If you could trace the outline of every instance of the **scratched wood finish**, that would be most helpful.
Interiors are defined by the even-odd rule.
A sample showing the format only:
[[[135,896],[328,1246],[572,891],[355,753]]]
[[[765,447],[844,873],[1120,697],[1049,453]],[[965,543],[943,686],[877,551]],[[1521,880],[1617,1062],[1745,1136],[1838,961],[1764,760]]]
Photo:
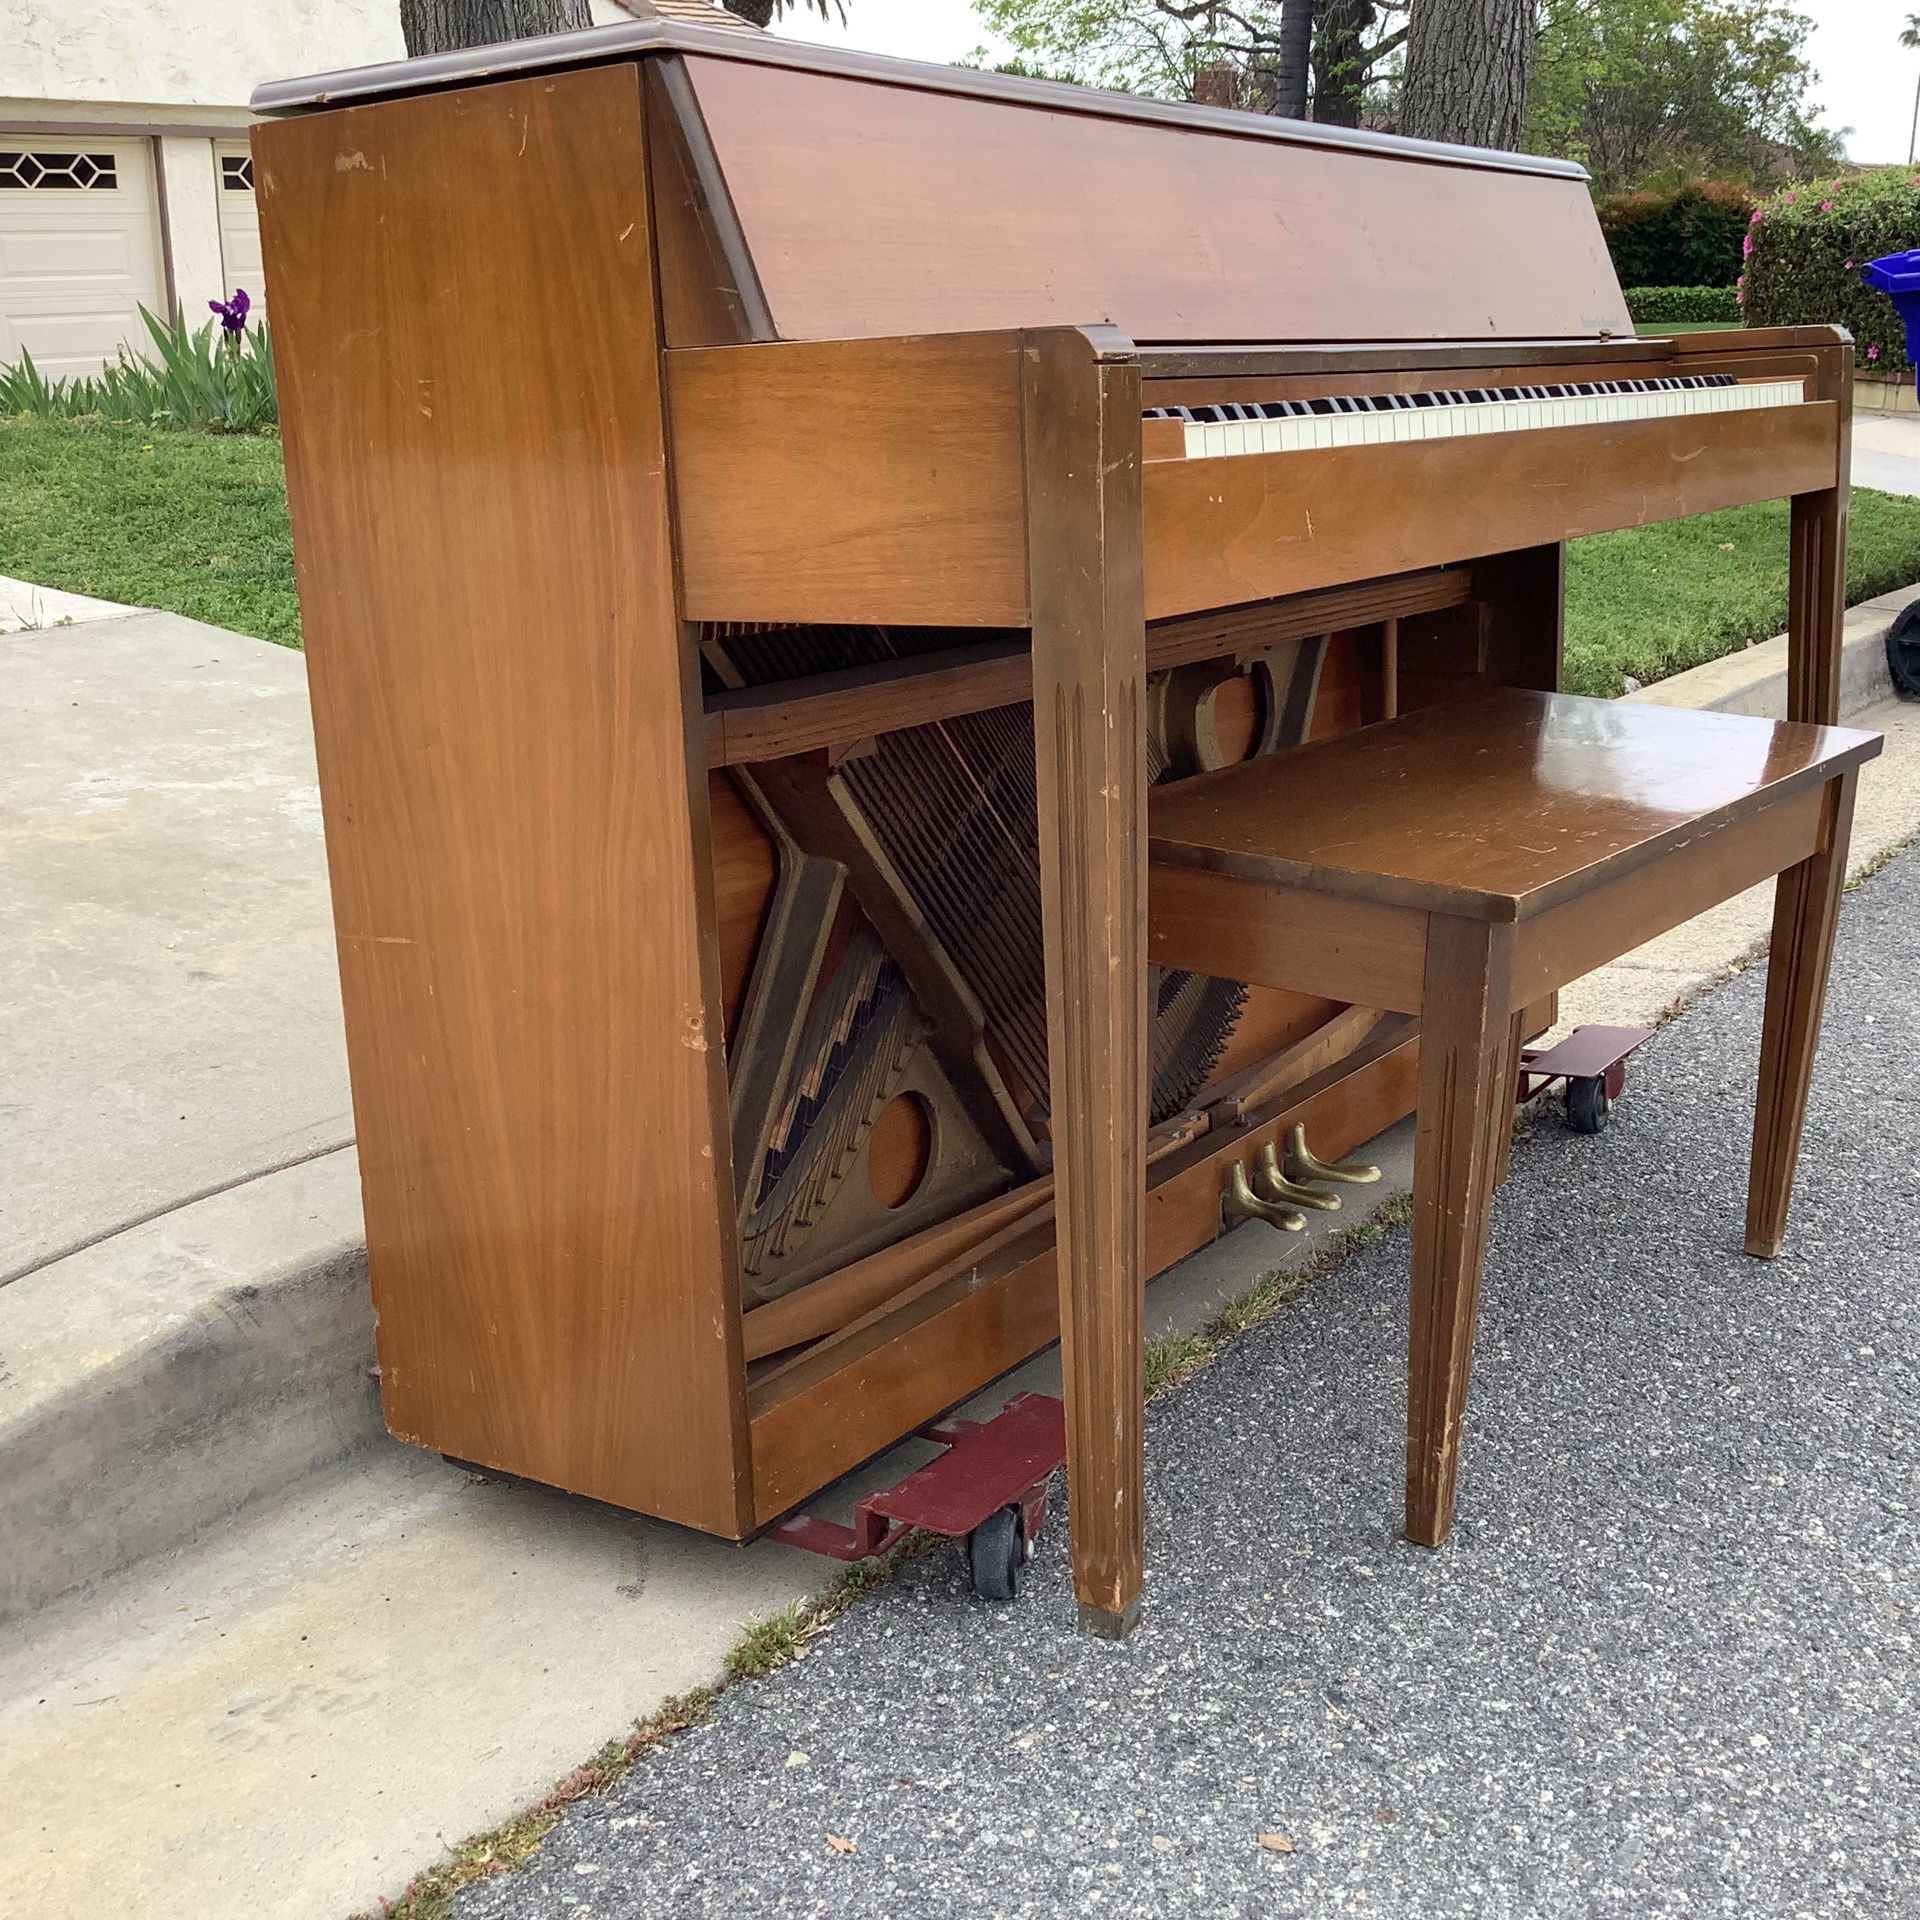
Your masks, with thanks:
[[[1154,862],[1351,897],[1370,908],[1384,904],[1509,920],[1538,914],[1700,838],[1703,820],[1719,830],[1796,794],[1815,789],[1880,750],[1873,733],[1502,687],[1405,716],[1393,723],[1155,790],[1151,807]]]
[[[643,66],[648,154],[663,341],[670,347],[733,345],[774,337],[754,265],[744,246],[684,71],[676,61],[649,61]]]
[[[1182,127],[689,55],[688,70],[781,337],[804,339],[1107,321],[1140,340],[1312,340],[1590,335],[1633,332],[1584,183],[1574,177],[1527,173],[1239,137],[1198,116]]]
[[[1027,620],[1017,344],[1012,334],[682,351],[667,355],[684,605],[688,619],[1024,626]]]
[[[1024,340],[1023,407],[1033,605],[1034,728],[1065,1390],[1075,1589],[1088,1630],[1115,1637],[1129,1631],[1138,1608],[1144,1557],[1144,1218],[1147,1057],[1145,923],[1146,635],[1142,601],[1138,369],[1094,334],[1047,329]]]
[[[1510,1133],[1516,1065],[1513,1055],[1512,927],[1435,915],[1428,935],[1416,1128],[1409,1337],[1405,1524],[1410,1539],[1438,1546],[1451,1529],[1481,1274],[1504,1137]]]
[[[1250,981],[1406,1013],[1419,1005],[1424,963],[1419,912],[1386,902],[1328,899],[1250,869],[1211,870],[1161,856],[1168,850],[1156,833],[1151,871],[1148,956],[1155,966]]]
[[[698,684],[674,605],[638,74],[615,66],[263,125],[255,143],[387,1417],[402,1438],[726,1535],[746,1525],[744,1393],[731,1233],[717,954],[699,899],[709,860],[705,777],[687,753]]]
[[[777,855],[770,838],[726,775],[715,771],[708,776],[715,934],[718,945],[723,1009],[727,1033],[732,1034],[746,997],[752,964],[766,920],[777,873]]]
[[[1833,486],[1838,459],[1838,408],[1824,400],[1765,410],[1317,451],[1147,463],[1145,486],[1148,617],[1162,618],[1226,600],[1255,600],[1375,573],[1416,569]]]
[[[1851,774],[1833,783],[1825,793],[1819,850],[1778,876],[1772,929],[1745,1232],[1745,1251],[1762,1258],[1776,1257],[1783,1245],[1844,885],[1857,776]]]
[[[1846,607],[1845,554],[1850,505],[1850,466],[1854,361],[1851,345],[1838,345],[1820,354],[1820,392],[1839,409],[1840,451],[1837,483],[1816,492],[1796,495],[1791,508],[1790,545],[1788,718],[1831,725],[1838,717],[1841,653]]]

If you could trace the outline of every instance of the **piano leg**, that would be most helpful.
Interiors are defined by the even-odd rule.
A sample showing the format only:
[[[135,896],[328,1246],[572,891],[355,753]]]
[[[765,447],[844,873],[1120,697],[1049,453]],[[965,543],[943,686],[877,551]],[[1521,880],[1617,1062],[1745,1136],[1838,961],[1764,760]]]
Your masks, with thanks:
[[[1416,1142],[1409,1354],[1406,1533],[1415,1542],[1438,1547],[1451,1531],[1459,1452],[1482,1267],[1504,1136],[1511,1133],[1516,1065],[1512,1003],[1513,926],[1435,914],[1430,917],[1422,999]]]
[[[1119,335],[1060,329],[1026,335],[1023,370],[1040,868],[1044,923],[1060,1306],[1074,1579],[1083,1628],[1102,1637],[1122,1638],[1137,1620],[1144,1554],[1144,1220],[1147,1075],[1145,912],[1145,651],[1138,370]]]
[[[1823,850],[1781,873],[1777,879],[1758,1082],[1744,1249],[1762,1259],[1778,1255],[1784,1237],[1847,864],[1856,776],[1850,773],[1828,785],[1823,816]]]

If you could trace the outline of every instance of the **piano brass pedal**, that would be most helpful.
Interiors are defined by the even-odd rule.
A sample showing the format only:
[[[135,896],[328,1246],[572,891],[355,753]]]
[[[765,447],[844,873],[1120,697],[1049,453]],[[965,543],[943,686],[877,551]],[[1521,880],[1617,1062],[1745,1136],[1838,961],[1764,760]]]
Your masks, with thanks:
[[[1375,1165],[1353,1162],[1329,1165],[1318,1160],[1308,1146],[1304,1123],[1297,1123],[1292,1130],[1286,1162],[1286,1175],[1297,1181],[1311,1180],[1358,1185],[1374,1184],[1382,1178],[1381,1169]]]
[[[1262,1151],[1258,1159],[1252,1184],[1256,1195],[1265,1201],[1328,1212],[1340,1210],[1341,1202],[1337,1195],[1319,1191],[1304,1184],[1297,1184],[1283,1171],[1277,1145],[1270,1142]]]
[[[1284,1231],[1302,1231],[1306,1225],[1305,1216],[1297,1208],[1260,1198],[1250,1186],[1245,1166],[1235,1163],[1222,1198],[1224,1214],[1229,1221],[1240,1219],[1258,1219]]]

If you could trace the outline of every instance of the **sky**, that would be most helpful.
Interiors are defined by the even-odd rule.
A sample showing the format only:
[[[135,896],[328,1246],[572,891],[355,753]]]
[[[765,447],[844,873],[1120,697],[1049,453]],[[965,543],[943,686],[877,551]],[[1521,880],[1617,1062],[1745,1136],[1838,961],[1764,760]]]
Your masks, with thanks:
[[[1816,23],[1808,52],[1821,77],[1813,95],[1827,124],[1853,128],[1847,143],[1850,157],[1861,162],[1905,161],[1920,69],[1920,52],[1900,49],[1896,37],[1917,0],[1796,0],[1797,6]],[[792,14],[781,30],[791,36],[926,60],[949,61],[965,58],[988,39],[969,0],[847,0],[848,25],[841,27]]]

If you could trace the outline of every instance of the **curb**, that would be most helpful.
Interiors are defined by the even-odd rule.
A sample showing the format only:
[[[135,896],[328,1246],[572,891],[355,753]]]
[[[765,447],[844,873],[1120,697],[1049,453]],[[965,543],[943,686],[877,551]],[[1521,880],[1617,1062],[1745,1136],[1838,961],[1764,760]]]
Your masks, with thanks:
[[[0,1290],[5,1342],[0,1354],[0,1558],[0,1625],[150,1555],[181,1549],[198,1531],[369,1442],[383,1430],[372,1378],[373,1331],[355,1154],[349,1147],[191,1204],[78,1252]]]
[[[1745,714],[1765,719],[1786,716],[1787,640],[1784,634],[1625,695],[1628,700],[1665,706]],[[1848,611],[1844,623],[1841,662],[1840,715],[1843,720],[1864,708],[1895,696],[1884,649],[1887,635],[1899,614],[1920,595],[1920,585],[1880,596]]]
[[[374,1344],[356,1156],[351,1146],[178,1208],[0,1288],[0,1540],[0,1626],[147,1557],[179,1551],[198,1533],[384,1436],[372,1370]],[[1786,647],[1784,635],[1626,696],[1659,704],[1777,717],[1785,711]],[[1883,639],[1918,587],[1871,601],[1847,614],[1842,669],[1842,716],[1891,696]],[[1151,1294],[1156,1332],[1178,1322],[1178,1283]],[[1189,1264],[1202,1291],[1219,1289],[1204,1252]]]

